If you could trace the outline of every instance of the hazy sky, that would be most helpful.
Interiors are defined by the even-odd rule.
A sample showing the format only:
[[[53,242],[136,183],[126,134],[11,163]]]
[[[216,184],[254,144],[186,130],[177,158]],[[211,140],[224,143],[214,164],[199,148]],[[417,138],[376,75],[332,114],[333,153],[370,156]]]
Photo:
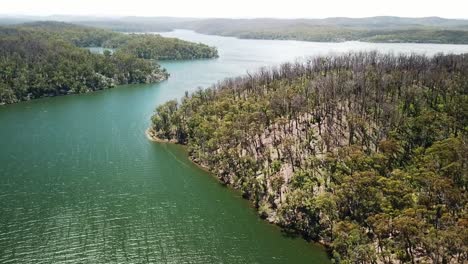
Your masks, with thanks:
[[[0,0],[0,14],[44,15],[59,14],[120,16],[124,15],[147,16],[209,17],[269,17],[292,18],[304,17],[309,18],[318,18],[338,16],[355,17],[377,16],[384,15],[413,17],[432,16],[437,16],[449,18],[468,18],[468,0],[319,0],[228,0],[133,0]]]

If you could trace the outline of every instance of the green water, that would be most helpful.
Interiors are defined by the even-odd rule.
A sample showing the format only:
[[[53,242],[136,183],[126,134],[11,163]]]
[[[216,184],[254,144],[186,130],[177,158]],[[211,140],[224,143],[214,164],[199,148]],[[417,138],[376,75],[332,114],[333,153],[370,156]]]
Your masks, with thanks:
[[[182,148],[178,146],[148,142],[144,134],[155,106],[169,99],[180,98],[186,90],[192,91],[199,86],[204,87],[225,77],[237,75],[264,65],[276,64],[302,55],[343,51],[359,48],[433,53],[439,51],[468,52],[468,46],[436,45],[376,45],[357,43],[339,44],[246,40],[200,35],[185,30],[167,34],[219,46],[221,58],[214,60],[163,63],[172,75],[169,81],[160,84],[127,86],[96,93],[50,98],[0,107],[0,263],[329,263],[323,249],[297,238],[288,237],[277,228],[259,219],[254,211],[238,193],[222,186],[210,175],[189,162]]]

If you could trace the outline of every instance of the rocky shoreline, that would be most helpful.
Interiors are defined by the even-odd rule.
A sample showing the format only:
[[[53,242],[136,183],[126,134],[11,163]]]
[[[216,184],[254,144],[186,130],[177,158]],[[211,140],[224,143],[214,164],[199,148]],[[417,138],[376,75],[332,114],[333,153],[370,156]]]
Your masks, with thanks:
[[[176,144],[177,142],[176,140],[172,140],[162,139],[156,136],[154,129],[150,128],[148,128],[145,132],[146,135],[149,140],[154,142],[163,143],[171,143]]]
[[[167,143],[181,145],[185,147],[185,145],[178,143],[177,140],[173,139],[170,140],[166,139],[162,139],[157,136],[153,128],[149,127],[145,132],[146,135],[148,139],[149,140],[153,142],[162,143]],[[194,164],[203,170],[209,172],[209,173],[213,173],[208,166],[205,165],[200,163],[192,157],[193,156],[188,155],[189,160]]]
[[[191,155],[188,155],[189,160],[195,165],[201,169],[211,174],[222,184],[226,186],[230,186],[233,190],[241,191],[233,185],[228,182],[224,182],[220,176],[215,172],[210,169],[210,167],[193,158]],[[277,220],[276,216],[277,212],[271,209],[267,215],[266,212],[261,212],[258,207],[257,209],[253,203],[249,203],[255,210],[260,218],[264,220],[270,224],[275,225],[281,228],[283,227]],[[186,147],[186,144],[180,144],[177,140],[173,139],[170,140],[166,139],[162,139],[157,136],[155,130],[151,127],[145,131],[145,134],[150,141],[158,143],[162,143],[175,144],[180,145]],[[323,247],[325,250],[330,251],[330,244],[329,242],[322,240],[312,242],[312,243]],[[250,202],[252,202],[248,197],[242,196],[242,197]],[[301,235],[299,232],[297,235]]]

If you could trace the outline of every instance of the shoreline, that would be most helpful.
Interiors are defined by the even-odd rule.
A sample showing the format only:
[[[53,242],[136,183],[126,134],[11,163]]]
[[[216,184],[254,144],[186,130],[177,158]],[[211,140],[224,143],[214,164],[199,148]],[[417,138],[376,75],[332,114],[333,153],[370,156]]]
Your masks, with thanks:
[[[200,164],[194,160],[191,156],[186,153],[188,158],[192,164],[196,166],[206,172],[210,174],[221,184],[225,187],[227,187],[235,191],[241,191],[238,189],[233,187],[229,184],[222,182],[215,172],[211,171],[208,166]],[[154,131],[150,126],[145,132],[147,137],[151,142],[160,143],[173,144],[182,146],[186,149],[186,145],[180,144],[175,140],[162,139],[156,136]],[[267,223],[275,226],[281,229],[284,228],[276,222],[271,221],[267,218],[263,218],[259,213],[259,209],[255,207],[250,199],[246,198],[241,195],[242,199],[243,199],[249,202],[249,206],[256,211],[258,217]],[[330,245],[324,241],[311,241],[307,239],[300,233],[296,233],[298,237],[300,237],[308,243],[313,245],[322,247],[330,255],[329,249]]]
[[[171,139],[173,140],[163,139],[157,137],[153,129],[150,127],[145,132],[147,139],[153,142],[160,143],[165,143],[179,145],[185,148],[186,150],[186,145],[181,144],[176,141],[177,140]],[[197,163],[187,152],[187,156],[191,163],[195,165],[201,169],[209,173],[212,173],[215,177],[215,178],[219,180],[216,176],[217,175],[208,168],[210,167]]]
[[[162,139],[156,136],[155,132],[150,126],[145,132],[146,137],[147,135],[147,139],[153,142],[164,143],[171,143],[176,144],[178,143],[174,140]]]
[[[84,95],[89,94],[101,92],[103,92],[107,90],[120,88],[120,87],[124,86],[137,85],[145,85],[158,84],[160,83],[168,80],[170,76],[168,75],[167,77],[158,79],[159,80],[151,82],[133,83],[128,83],[116,84],[105,88],[94,90],[89,90],[84,92],[74,93],[76,92],[71,92],[55,94],[45,94],[35,98],[31,98],[18,100],[14,102],[6,102],[2,101],[0,102],[0,106],[14,105],[17,104],[22,103],[33,102],[38,101],[43,99],[59,97],[72,96]]]

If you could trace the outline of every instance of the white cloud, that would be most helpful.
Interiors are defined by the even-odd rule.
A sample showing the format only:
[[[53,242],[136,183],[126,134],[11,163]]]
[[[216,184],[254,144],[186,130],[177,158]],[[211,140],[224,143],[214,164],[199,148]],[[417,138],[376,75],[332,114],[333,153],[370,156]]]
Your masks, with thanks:
[[[318,18],[338,16],[353,17],[361,17],[387,15],[412,17],[437,16],[452,18],[468,18],[468,0],[384,0],[294,0],[232,0],[228,1],[214,0],[119,0],[0,0],[0,13],[5,14],[40,15],[63,14],[86,15],[120,15],[198,17],[269,17],[292,18],[302,17],[311,18]]]

